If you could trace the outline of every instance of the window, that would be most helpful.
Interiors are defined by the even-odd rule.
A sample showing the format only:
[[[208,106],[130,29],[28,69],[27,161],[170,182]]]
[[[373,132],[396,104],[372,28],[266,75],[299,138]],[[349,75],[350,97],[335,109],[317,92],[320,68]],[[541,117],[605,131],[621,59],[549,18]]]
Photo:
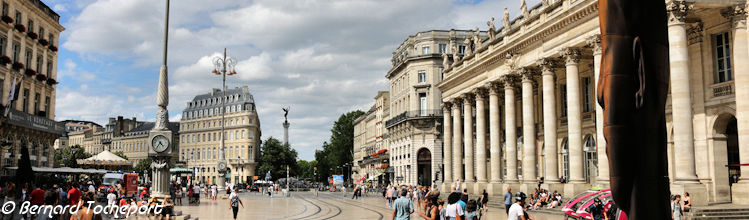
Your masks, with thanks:
[[[39,113],[40,105],[40,100],[41,98],[39,93],[35,93],[34,100],[34,115],[37,115]]]
[[[593,111],[593,89],[591,81],[591,77],[583,77],[582,82],[583,80],[583,112],[589,112]]]
[[[419,94],[420,100],[420,112],[421,116],[426,116],[427,114],[427,98],[425,93],[421,93]]]
[[[34,21],[30,19],[29,18],[27,23],[28,25],[27,29],[29,32],[33,32],[34,28]]]
[[[51,97],[47,96],[45,98],[45,109],[44,107],[45,115],[43,116],[48,117],[49,117],[50,113],[50,98]],[[3,89],[1,88],[0,88],[1,91]]]
[[[1,36],[3,37],[0,37],[0,56],[5,55],[6,46],[7,38],[5,36]]]
[[[425,82],[426,80],[426,75],[425,71],[420,71],[418,74],[418,82],[421,83]]]
[[[29,89],[24,89],[22,107],[22,111],[28,113],[29,97]]]
[[[2,16],[8,16],[9,5],[7,3],[3,2],[2,5]]]
[[[36,63],[36,71],[40,74],[42,74],[42,56],[37,56]],[[48,76],[48,73],[47,74]]]
[[[594,179],[598,174],[594,168],[594,167],[598,167],[597,159],[597,155],[596,142],[592,134],[585,137],[585,149],[584,147],[585,156],[584,173],[586,181],[590,183],[593,177]]]
[[[445,53],[447,52],[446,47],[448,45],[444,44],[439,44],[439,52],[440,54]]]
[[[48,38],[49,44],[50,45],[54,45],[54,39],[55,39],[53,35],[51,33]]]
[[[16,10],[15,19],[15,24],[21,24],[21,20],[22,16],[21,12],[17,11]]]
[[[715,52],[716,73],[714,77],[715,83],[727,82],[732,80],[730,46],[729,41],[730,43],[729,32],[725,32],[713,36],[714,47],[715,49],[714,54]]]
[[[20,57],[20,45],[18,43],[14,43],[13,46],[13,62],[18,62]]]
[[[430,47],[428,46],[423,46],[422,49],[422,54],[425,55],[430,53]]]
[[[32,66],[32,53],[31,49],[27,49],[25,52],[25,63],[24,63],[28,68],[31,64]]]
[[[569,151],[569,147],[568,140],[566,137],[563,141],[562,146],[562,150],[563,166],[562,171],[563,169],[563,177],[565,177],[565,179],[568,179],[570,175],[570,170]]]
[[[458,53],[460,54],[464,54],[465,52],[466,47],[465,45],[462,45],[458,46]]]
[[[39,30],[39,38],[43,38],[44,34],[44,30],[45,32],[44,27],[43,29],[40,25]]]
[[[567,115],[567,104],[566,100],[567,100],[566,88],[566,84],[561,84],[559,88],[563,88],[559,90],[560,92],[560,97],[561,117],[566,117]]]

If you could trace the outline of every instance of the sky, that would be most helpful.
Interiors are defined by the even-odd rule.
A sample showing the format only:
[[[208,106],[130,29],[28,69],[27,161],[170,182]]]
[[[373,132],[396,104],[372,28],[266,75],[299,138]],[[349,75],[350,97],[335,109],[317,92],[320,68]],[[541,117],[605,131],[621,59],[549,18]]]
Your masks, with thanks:
[[[487,30],[486,21],[493,17],[500,21],[506,6],[513,18],[518,16],[521,0],[488,0],[482,1],[460,0],[266,0],[248,1],[226,0],[173,0],[170,4],[168,51],[170,121],[179,121],[187,102],[197,95],[221,87],[221,77],[213,74],[212,58],[218,56],[226,47],[228,55],[238,61],[235,75],[227,77],[227,87],[232,88],[247,85],[254,97],[260,119],[263,141],[269,137],[283,138],[283,106],[290,106],[289,121],[289,142],[299,153],[299,159],[312,160],[315,153],[330,136],[331,127],[341,114],[355,110],[367,111],[373,103],[376,93],[389,87],[385,75],[390,68],[392,52],[410,35],[426,30],[475,29]],[[56,108],[56,120],[76,119],[93,121],[105,125],[109,117],[123,116],[153,122],[156,109],[156,89],[163,48],[164,0],[42,0],[61,16],[60,22],[67,29],[61,33],[57,68],[58,78]],[[541,0],[527,0],[529,9]]]

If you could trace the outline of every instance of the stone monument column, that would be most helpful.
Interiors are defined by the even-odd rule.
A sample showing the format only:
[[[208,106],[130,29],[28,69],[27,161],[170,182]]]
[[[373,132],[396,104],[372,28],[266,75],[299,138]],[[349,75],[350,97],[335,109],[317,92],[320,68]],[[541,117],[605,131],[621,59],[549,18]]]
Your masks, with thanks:
[[[523,178],[522,183],[534,186],[528,189],[534,189],[538,183],[536,165],[537,160],[536,157],[536,138],[534,114],[534,101],[533,86],[534,82],[533,77],[533,72],[528,69],[523,69],[519,71],[522,78],[522,115],[523,123],[522,121],[523,129],[523,171]]]
[[[156,114],[156,118],[153,129],[149,133],[149,156],[153,161],[151,165],[152,177],[151,196],[158,198],[163,198],[171,194],[169,192],[170,163],[171,155],[174,146],[171,129],[169,131],[169,118],[167,109],[169,98],[168,89],[167,54],[168,36],[169,0],[166,0],[164,35],[163,61],[160,69],[157,94],[157,101],[158,109]]]
[[[557,152],[557,119],[556,109],[555,76],[553,62],[549,59],[543,59],[538,61],[538,66],[541,66],[542,76],[542,84],[544,128],[544,137],[545,171],[544,182],[552,184],[555,183],[559,183]]]
[[[598,163],[598,171],[597,184],[603,188],[609,188],[609,168],[608,157],[606,151],[606,141],[603,132],[603,108],[596,102],[595,118],[596,128],[596,143]],[[595,82],[598,82],[599,78],[602,54],[601,41],[600,35],[596,35],[588,39],[588,45],[592,47],[594,59],[594,74]],[[594,91],[598,92],[598,83],[594,83],[595,89]]]
[[[506,132],[505,142],[506,150],[505,148],[506,156],[507,176],[504,182],[511,184],[518,183],[517,162],[517,144],[516,137],[517,139],[515,119],[516,112],[515,107],[515,94],[514,87],[516,83],[515,75],[506,75],[503,77],[505,98],[505,134]]]
[[[464,170],[465,174],[465,183],[471,183],[475,182],[474,163],[473,133],[473,118],[472,114],[473,110],[474,94],[470,93],[466,93],[464,96],[464,155],[465,153],[464,162],[465,166]]]
[[[454,104],[452,107],[453,115],[452,113],[453,119],[453,149],[453,181],[464,181],[463,170],[463,154],[462,135],[462,131],[461,127],[462,123],[461,105],[462,99],[456,97],[453,102]]]
[[[579,73],[579,63],[580,53],[579,49],[573,48],[566,48],[563,52],[566,63],[566,81],[567,85],[566,89],[567,93],[568,131],[569,156],[570,166],[570,176],[569,183],[576,184],[585,183],[583,165],[587,161],[584,161],[582,145],[582,126]]]
[[[290,124],[286,119],[283,124],[282,124],[284,128],[284,144],[288,145],[289,144],[288,135],[288,129],[290,125]]]

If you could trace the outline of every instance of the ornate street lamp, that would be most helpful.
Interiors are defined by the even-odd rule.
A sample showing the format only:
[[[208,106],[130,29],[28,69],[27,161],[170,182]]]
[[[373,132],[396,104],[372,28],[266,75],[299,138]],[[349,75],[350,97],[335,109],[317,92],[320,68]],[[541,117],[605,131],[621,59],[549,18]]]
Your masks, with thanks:
[[[219,160],[218,164],[219,177],[217,181],[219,190],[224,190],[225,182],[225,178],[227,165],[225,155],[225,115],[226,111],[225,107],[226,97],[226,76],[236,74],[236,71],[234,69],[236,62],[233,58],[228,58],[226,54],[226,49],[225,47],[223,57],[215,57],[213,61],[215,68],[212,72],[217,75],[222,75],[222,87],[221,110],[221,144],[219,152]]]

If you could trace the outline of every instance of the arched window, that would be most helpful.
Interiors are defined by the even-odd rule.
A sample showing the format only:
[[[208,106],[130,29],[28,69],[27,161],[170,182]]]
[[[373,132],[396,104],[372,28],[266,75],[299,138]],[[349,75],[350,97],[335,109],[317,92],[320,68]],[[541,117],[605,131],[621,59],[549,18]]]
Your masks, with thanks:
[[[595,138],[591,133],[585,137],[584,148],[585,162],[584,166],[585,174],[585,178],[588,183],[592,183],[590,181],[598,175],[597,153],[597,150]]]
[[[517,138],[517,147],[516,151],[517,155],[517,174],[523,175],[522,174],[522,166],[524,165],[523,162],[523,154],[524,156],[523,147],[523,137],[521,136]]]

